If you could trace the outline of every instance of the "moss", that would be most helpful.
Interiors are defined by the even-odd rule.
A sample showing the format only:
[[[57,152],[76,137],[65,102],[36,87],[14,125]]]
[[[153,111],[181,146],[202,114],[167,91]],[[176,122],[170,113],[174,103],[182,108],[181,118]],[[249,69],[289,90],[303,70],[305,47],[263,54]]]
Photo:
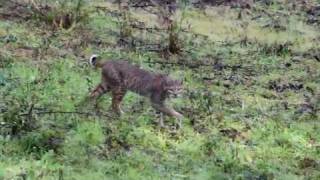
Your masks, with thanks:
[[[306,23],[305,14],[292,9],[283,0],[269,6],[258,2],[248,14],[239,8],[213,7],[201,10],[190,7],[175,18],[185,18],[181,25],[182,29],[187,29],[190,24],[189,32],[183,31],[179,34],[183,45],[182,52],[177,55],[168,55],[161,51],[148,51],[142,48],[124,49],[117,46],[119,35],[119,26],[116,15],[111,13],[118,7],[102,1],[83,5],[90,13],[88,23],[84,22],[69,30],[57,29],[53,31],[47,26],[33,19],[19,23],[11,19],[0,22],[0,118],[0,179],[17,179],[25,177],[32,179],[209,179],[318,179],[320,130],[318,96],[320,88],[319,75],[320,64],[313,56],[318,47],[320,35],[315,26]],[[99,99],[98,109],[90,102],[85,101],[89,92],[100,80],[100,72],[88,67],[86,60],[91,53],[96,53],[107,59],[127,59],[147,70],[168,73],[173,77],[184,80],[185,91],[182,98],[169,101],[170,105],[185,115],[182,129],[173,132],[175,119],[165,117],[165,122],[170,128],[161,129],[156,125],[159,118],[146,99],[130,92],[124,99],[123,108],[125,113],[121,118],[109,117],[111,100],[111,95],[107,94]],[[162,31],[149,32],[132,29],[132,38],[142,45],[166,43],[167,35]],[[157,24],[157,17],[143,11],[131,8],[132,17],[144,22],[144,26],[151,27]],[[283,29],[279,30],[274,24],[264,25],[275,22],[279,23]],[[239,10],[243,11],[242,18],[238,20]],[[273,16],[279,16],[278,20],[272,19]],[[24,116],[29,113],[33,116]]]

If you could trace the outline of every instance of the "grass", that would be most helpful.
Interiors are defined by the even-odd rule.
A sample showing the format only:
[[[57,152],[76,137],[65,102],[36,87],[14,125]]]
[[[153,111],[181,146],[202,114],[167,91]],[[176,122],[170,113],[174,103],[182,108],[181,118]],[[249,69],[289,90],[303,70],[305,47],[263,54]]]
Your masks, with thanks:
[[[305,23],[304,14],[295,13],[281,1],[272,6],[267,6],[257,3],[255,9],[241,19],[237,18],[240,9],[230,9],[223,7],[214,7],[203,10],[188,8],[183,26],[191,25],[191,33],[180,33],[185,50],[182,54],[169,56],[168,60],[174,62],[182,60],[186,63],[209,63],[214,65],[196,67],[148,63],[148,61],[164,60],[161,53],[125,49],[117,46],[119,27],[117,19],[102,12],[91,12],[87,22],[81,23],[71,30],[61,29],[51,32],[37,20],[18,22],[11,20],[0,20],[0,179],[125,179],[185,179],[319,179],[320,157],[320,126],[319,121],[320,63],[311,56],[300,55],[309,53],[313,49],[319,49],[319,33],[316,26]],[[125,58],[151,71],[169,73],[172,77],[183,79],[186,92],[183,98],[168,102],[187,117],[183,120],[183,128],[175,132],[170,129],[174,127],[174,119],[166,117],[165,119],[170,128],[160,130],[157,126],[158,117],[147,100],[133,93],[128,93],[123,102],[124,115],[120,118],[72,113],[36,114],[45,111],[86,112],[93,113],[97,110],[92,103],[83,103],[90,90],[100,81],[100,73],[87,66],[86,59],[94,52],[105,58]],[[270,17],[262,12],[261,7],[270,13],[294,14],[290,16],[282,16],[280,21],[285,30],[280,31],[276,29],[263,26],[270,21]],[[133,17],[144,21],[146,25],[152,26],[156,21],[143,13],[132,10]],[[104,113],[108,113],[111,99],[108,94],[99,100],[99,110]],[[145,33],[143,39],[149,42],[162,42],[164,34],[157,35]],[[133,37],[140,37],[143,33],[134,30]],[[108,8],[112,9],[108,3],[100,3]],[[32,106],[32,116],[27,115]],[[88,4],[88,9],[97,4]],[[262,18],[252,19],[260,14]],[[149,38],[154,36],[159,39]]]

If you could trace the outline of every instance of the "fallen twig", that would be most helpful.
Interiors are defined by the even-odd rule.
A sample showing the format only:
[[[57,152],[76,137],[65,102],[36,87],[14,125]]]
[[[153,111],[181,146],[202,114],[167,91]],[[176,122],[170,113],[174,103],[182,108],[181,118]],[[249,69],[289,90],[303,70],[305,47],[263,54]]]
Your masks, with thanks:
[[[112,118],[112,116],[108,114],[98,114],[86,112],[72,111],[44,111],[42,112],[35,112],[33,113],[38,115],[51,114],[76,114],[90,116],[101,116],[99,117],[103,116],[107,117]],[[19,116],[30,116],[30,115],[29,111],[28,113],[19,114]]]

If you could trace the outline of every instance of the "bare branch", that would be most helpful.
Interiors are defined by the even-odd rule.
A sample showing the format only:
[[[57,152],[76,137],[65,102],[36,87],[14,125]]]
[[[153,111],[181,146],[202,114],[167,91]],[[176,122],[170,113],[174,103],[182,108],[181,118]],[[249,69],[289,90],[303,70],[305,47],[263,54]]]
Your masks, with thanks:
[[[45,111],[41,112],[35,112],[33,113],[38,115],[53,114],[76,114],[90,116],[102,116],[112,118],[112,116],[108,114],[98,114],[86,112],[70,111]],[[19,116],[30,116],[29,112],[27,113],[19,114]]]

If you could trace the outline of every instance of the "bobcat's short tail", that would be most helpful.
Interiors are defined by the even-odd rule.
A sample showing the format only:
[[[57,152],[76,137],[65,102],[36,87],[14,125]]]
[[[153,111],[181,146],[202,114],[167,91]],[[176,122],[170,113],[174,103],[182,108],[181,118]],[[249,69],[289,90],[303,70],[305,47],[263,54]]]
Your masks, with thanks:
[[[94,54],[90,57],[89,61],[90,65],[91,65],[97,68],[99,67],[100,69],[103,65],[103,62],[98,61],[97,58],[98,60],[98,55]]]

